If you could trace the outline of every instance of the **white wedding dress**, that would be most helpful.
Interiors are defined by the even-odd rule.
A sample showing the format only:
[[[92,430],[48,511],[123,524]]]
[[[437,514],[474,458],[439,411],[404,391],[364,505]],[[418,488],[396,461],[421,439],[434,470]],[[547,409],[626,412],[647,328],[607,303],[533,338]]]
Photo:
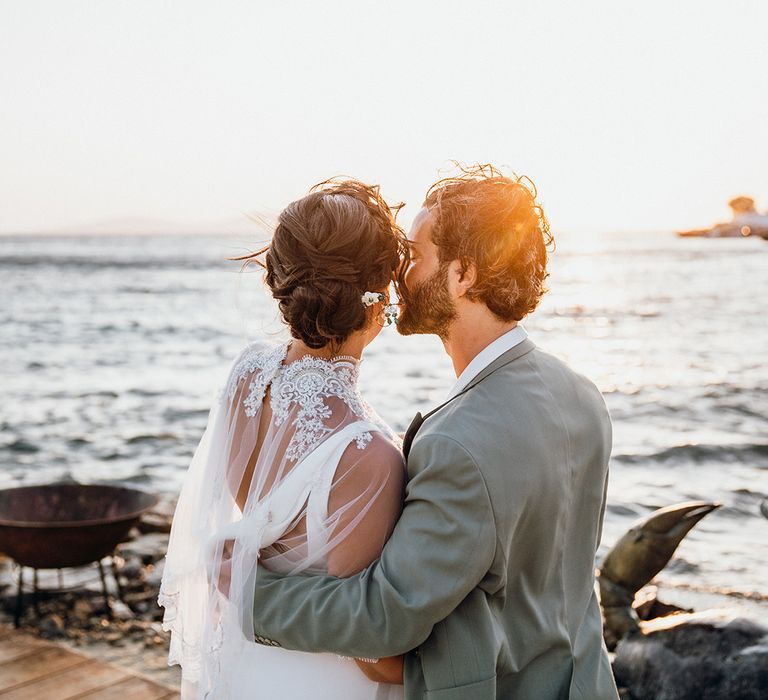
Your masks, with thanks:
[[[353,660],[328,653],[313,654],[282,649],[270,640],[253,639],[253,581],[258,565],[289,574],[301,572],[347,576],[360,570],[377,557],[400,512],[404,474],[398,438],[362,399],[357,389],[358,361],[348,356],[329,360],[308,356],[284,365],[289,343],[276,347],[251,343],[233,364],[188,471],[175,512],[158,601],[164,608],[163,628],[172,631],[168,663],[182,665],[182,700],[308,699],[313,700],[402,700],[403,687],[370,681]]]

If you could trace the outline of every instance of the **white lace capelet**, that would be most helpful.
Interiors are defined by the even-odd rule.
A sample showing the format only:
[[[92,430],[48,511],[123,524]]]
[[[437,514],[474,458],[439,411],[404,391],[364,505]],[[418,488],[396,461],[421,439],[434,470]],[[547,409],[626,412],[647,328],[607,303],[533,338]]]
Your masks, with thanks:
[[[168,663],[182,665],[183,696],[204,698],[220,691],[222,660],[237,652],[237,644],[253,643],[252,581],[259,563],[282,572],[319,571],[341,576],[357,572],[374,559],[395,524],[403,483],[390,477],[393,452],[399,457],[399,439],[363,400],[357,388],[358,361],[347,356],[330,360],[307,356],[285,365],[288,342],[277,347],[253,342],[236,359],[210,413],[207,426],[190,465],[176,506],[158,601],[164,607],[163,628],[172,632]]]

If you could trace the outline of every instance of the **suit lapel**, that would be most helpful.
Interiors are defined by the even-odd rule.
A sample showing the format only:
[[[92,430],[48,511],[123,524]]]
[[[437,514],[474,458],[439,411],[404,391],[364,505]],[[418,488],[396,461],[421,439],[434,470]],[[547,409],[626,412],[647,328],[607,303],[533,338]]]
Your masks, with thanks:
[[[421,413],[417,411],[417,413],[411,422],[404,436],[402,447],[403,453],[406,459],[407,460],[413,440],[417,433],[423,423],[424,419]]]

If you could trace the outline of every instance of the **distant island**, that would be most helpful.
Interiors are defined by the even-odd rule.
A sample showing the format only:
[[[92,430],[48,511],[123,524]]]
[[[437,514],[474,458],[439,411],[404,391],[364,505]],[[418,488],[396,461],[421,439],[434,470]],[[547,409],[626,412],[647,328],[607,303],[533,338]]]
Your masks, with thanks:
[[[732,221],[716,224],[708,229],[697,229],[677,232],[678,236],[685,237],[734,238],[756,236],[768,241],[768,213],[761,213],[756,210],[754,198],[742,195],[729,200],[728,204],[732,212]]]

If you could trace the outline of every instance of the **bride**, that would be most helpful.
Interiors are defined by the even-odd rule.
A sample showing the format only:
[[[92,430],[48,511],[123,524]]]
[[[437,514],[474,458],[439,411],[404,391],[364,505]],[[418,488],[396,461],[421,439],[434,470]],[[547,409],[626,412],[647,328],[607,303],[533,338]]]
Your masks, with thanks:
[[[402,658],[358,659],[291,651],[253,634],[252,584],[258,565],[287,574],[324,572],[341,578],[360,571],[377,558],[401,511],[405,474],[399,439],[363,399],[357,387],[359,363],[364,349],[393,318],[387,292],[406,251],[406,240],[377,189],[355,181],[327,181],[282,211],[269,247],[239,259],[265,266],[266,280],[293,339],[275,346],[260,341],[247,346],[233,363],[190,466],[175,511],[158,603],[164,607],[163,628],[172,631],[168,663],[182,665],[182,699],[232,699],[395,700],[402,697]]]

